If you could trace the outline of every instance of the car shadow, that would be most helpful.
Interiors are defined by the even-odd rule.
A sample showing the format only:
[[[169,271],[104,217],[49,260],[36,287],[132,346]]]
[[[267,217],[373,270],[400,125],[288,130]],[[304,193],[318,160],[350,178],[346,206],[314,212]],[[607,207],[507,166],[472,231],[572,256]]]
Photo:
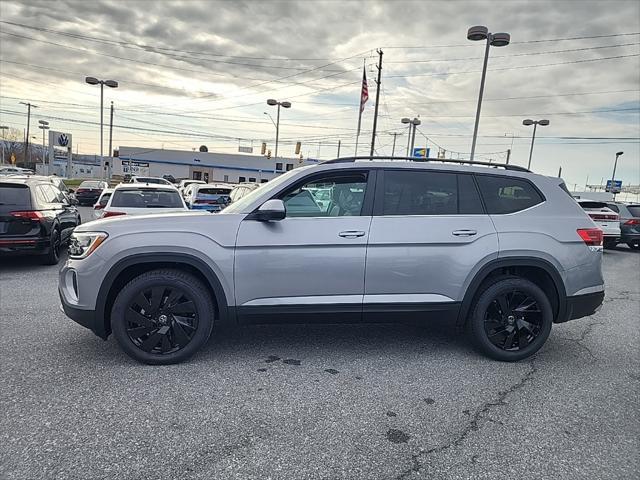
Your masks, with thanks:
[[[8,272],[6,273],[29,271],[33,271],[34,269],[43,270],[59,269],[66,260],[67,256],[66,247],[63,246],[60,255],[60,259],[57,265],[44,265],[40,256],[34,255],[4,256],[0,258],[0,272]]]

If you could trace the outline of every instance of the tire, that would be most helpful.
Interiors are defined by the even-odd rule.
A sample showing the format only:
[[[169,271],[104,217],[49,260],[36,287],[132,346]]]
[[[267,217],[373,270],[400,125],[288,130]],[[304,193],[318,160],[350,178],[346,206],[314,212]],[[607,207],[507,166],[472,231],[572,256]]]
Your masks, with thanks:
[[[179,363],[187,359],[197,352],[208,340],[212,330],[215,314],[215,310],[211,294],[202,282],[194,276],[180,270],[162,269],[144,273],[130,281],[119,293],[114,303],[111,314],[111,326],[115,337],[122,349],[132,358],[143,363],[155,365],[163,365]],[[144,310],[145,304],[148,310]]]
[[[617,243],[615,240],[607,240],[605,239],[603,244],[605,249],[612,249],[616,247]]]
[[[41,260],[43,264],[48,265],[56,265],[59,263],[59,259],[61,244],[60,234],[57,228],[54,228],[51,233],[49,250],[47,254],[42,255]]]
[[[510,362],[518,361],[529,357],[538,351],[549,337],[553,320],[553,313],[550,301],[544,291],[527,279],[515,277],[501,277],[490,285],[486,286],[473,305],[468,323],[472,343],[479,352],[495,360]]]

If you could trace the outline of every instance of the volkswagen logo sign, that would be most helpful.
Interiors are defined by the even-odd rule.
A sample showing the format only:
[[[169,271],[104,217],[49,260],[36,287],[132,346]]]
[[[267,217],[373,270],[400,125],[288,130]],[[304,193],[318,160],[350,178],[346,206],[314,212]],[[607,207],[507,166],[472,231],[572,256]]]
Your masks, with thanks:
[[[67,135],[65,134],[60,134],[58,137],[58,144],[61,146],[67,146],[69,143],[69,139]]]

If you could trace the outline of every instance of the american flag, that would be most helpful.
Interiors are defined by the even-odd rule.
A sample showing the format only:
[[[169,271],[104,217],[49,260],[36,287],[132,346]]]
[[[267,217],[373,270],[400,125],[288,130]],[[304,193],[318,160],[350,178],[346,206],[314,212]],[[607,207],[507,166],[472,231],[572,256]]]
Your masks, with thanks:
[[[363,72],[363,77],[361,94],[360,105],[360,113],[362,113],[364,109],[365,105],[369,98],[368,93],[368,88],[366,76],[366,67],[364,67]]]

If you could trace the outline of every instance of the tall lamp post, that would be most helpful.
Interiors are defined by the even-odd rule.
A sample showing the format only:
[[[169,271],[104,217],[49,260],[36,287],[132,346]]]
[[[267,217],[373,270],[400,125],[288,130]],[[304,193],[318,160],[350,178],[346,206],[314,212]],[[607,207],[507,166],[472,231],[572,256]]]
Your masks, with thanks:
[[[49,126],[49,122],[43,120],[39,120],[39,127],[42,131],[42,157],[43,169],[46,162],[45,161],[45,132],[50,128]],[[48,171],[44,173],[46,174],[50,173]]]
[[[280,107],[287,108],[291,108],[291,103],[287,101],[278,101],[274,99],[268,99],[267,104],[271,106],[277,106],[276,134],[275,147],[275,151],[274,158],[278,159],[278,153],[279,131]]]
[[[0,164],[4,165],[5,161],[5,132],[10,128],[7,126],[2,125],[1,127],[0,125],[0,129],[2,132],[2,142],[1,159],[2,163]]]
[[[611,191],[613,195],[615,201],[615,197],[616,193],[614,190],[615,173],[617,168],[617,164],[618,158],[619,156],[623,155],[624,151],[620,151],[616,153],[614,165],[611,182]]]
[[[534,128],[531,142],[530,151],[527,170],[528,168],[530,171],[532,159],[532,155],[537,127],[538,125],[543,126],[547,126],[550,124],[550,120],[544,119],[535,121],[530,119],[525,119],[522,123],[526,126],[534,125]]]
[[[409,124],[409,136],[407,148],[407,157],[413,157],[413,149],[415,144],[415,140],[416,130],[417,126],[421,124],[421,119],[417,118],[410,119],[405,117],[400,121],[404,124]],[[411,128],[413,129],[411,133]]]
[[[100,150],[101,168],[103,176],[104,174],[103,143],[103,99],[103,89],[104,85],[105,85],[111,88],[118,88],[118,82],[113,80],[100,80],[94,77],[86,77],[85,82],[91,85],[100,85]]]
[[[489,32],[487,26],[475,26],[468,29],[467,40],[476,41],[486,40],[486,44],[483,67],[476,115],[471,151],[470,160],[473,161],[474,157],[481,110],[482,101],[485,82],[490,46],[498,47],[507,46],[510,42],[510,34],[506,33],[497,33],[493,34]]]

